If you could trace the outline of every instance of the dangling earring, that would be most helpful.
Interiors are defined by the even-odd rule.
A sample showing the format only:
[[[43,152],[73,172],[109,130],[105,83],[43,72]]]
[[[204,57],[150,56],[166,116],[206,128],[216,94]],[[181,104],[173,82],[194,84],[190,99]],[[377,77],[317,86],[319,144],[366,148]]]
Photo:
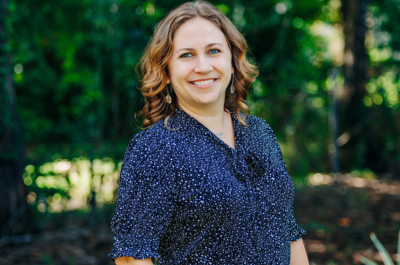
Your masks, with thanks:
[[[231,93],[233,94],[235,91],[234,82],[234,78],[232,73],[232,80],[230,90]]]
[[[166,88],[167,92],[166,101],[168,104],[171,104],[172,100],[170,95],[168,91],[168,85],[167,83]],[[172,93],[172,88],[171,91]]]

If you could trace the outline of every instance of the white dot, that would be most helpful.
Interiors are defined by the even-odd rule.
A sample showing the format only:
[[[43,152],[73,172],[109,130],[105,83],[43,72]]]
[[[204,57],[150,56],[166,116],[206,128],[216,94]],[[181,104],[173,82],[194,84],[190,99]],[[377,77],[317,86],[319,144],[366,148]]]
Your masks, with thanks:
[[[277,13],[282,14],[286,13],[287,10],[287,6],[283,3],[278,3],[275,8]]]
[[[23,72],[23,66],[20,64],[16,64],[14,67],[14,69],[15,73],[19,74]]]

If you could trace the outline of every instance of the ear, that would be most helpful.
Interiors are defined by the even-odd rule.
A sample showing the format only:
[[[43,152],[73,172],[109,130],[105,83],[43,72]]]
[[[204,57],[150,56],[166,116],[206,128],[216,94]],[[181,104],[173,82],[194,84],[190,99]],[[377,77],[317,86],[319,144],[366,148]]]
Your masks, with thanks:
[[[231,73],[234,74],[234,67],[232,65],[232,69]]]

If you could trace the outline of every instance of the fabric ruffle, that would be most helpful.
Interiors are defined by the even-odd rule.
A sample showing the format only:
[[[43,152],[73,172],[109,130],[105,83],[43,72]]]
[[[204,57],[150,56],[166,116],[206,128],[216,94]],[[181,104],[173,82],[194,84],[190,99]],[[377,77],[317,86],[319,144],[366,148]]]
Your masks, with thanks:
[[[132,257],[135,259],[145,259],[152,258],[154,264],[163,264],[160,256],[157,251],[158,247],[158,243],[151,240],[144,238],[146,237],[139,238],[136,236],[130,236],[128,235],[121,238],[114,237],[114,246],[110,253],[108,254],[107,258],[111,259],[111,260],[115,261],[115,257],[116,258],[124,256],[128,257]]]

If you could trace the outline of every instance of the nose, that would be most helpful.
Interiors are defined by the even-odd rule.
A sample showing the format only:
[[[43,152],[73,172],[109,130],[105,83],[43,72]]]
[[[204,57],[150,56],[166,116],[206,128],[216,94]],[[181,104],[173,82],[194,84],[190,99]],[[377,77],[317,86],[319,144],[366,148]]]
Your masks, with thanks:
[[[201,55],[199,55],[197,59],[197,64],[194,70],[195,72],[200,73],[207,73],[212,71],[213,69],[212,65],[210,63],[206,57],[207,56]]]

